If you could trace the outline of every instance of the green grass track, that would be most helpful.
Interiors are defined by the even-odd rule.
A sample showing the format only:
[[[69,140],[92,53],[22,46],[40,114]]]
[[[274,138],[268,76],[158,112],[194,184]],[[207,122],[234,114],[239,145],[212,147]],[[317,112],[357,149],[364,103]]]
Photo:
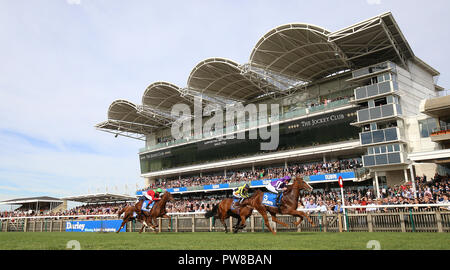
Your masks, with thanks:
[[[307,232],[295,233],[278,233],[275,237],[269,233],[244,233],[234,234],[221,232],[189,233],[118,233],[46,232],[1,232],[0,237],[0,250],[45,250],[66,249],[67,241],[74,240],[79,241],[81,250],[101,250],[134,249],[147,250],[151,249],[158,250],[252,250],[367,250],[367,243],[371,240],[378,240],[381,250],[450,250],[450,233],[383,233],[379,232],[371,233],[366,232],[324,233]]]

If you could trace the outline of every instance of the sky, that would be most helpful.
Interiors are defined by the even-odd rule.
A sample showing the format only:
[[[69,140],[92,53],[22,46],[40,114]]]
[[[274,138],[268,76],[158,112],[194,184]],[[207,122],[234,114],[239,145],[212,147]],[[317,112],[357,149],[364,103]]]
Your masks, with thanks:
[[[107,109],[114,100],[125,99],[139,105],[146,87],[155,81],[166,81],[185,88],[190,71],[202,60],[212,57],[228,58],[241,64],[248,63],[252,49],[263,35],[279,25],[290,23],[309,23],[334,31],[388,11],[392,12],[401,29],[416,55],[442,73],[437,83],[448,90],[450,79],[449,55],[446,50],[449,46],[450,2],[446,0],[420,1],[408,0],[340,0],[328,1],[286,0],[280,1],[252,0],[196,0],[164,1],[74,0],[0,0],[0,200],[38,196],[62,197],[99,192],[131,193],[145,184],[140,175],[138,152],[144,142],[98,131],[93,126],[107,119]]]

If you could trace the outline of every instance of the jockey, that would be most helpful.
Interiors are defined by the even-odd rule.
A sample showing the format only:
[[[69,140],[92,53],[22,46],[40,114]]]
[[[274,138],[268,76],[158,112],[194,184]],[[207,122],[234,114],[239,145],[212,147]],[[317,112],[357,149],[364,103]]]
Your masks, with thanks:
[[[282,193],[287,190],[287,185],[291,179],[291,177],[290,176],[286,176],[282,178],[280,178],[278,179],[270,182],[266,187],[269,191],[273,193],[278,194],[276,199],[277,205]]]
[[[156,190],[151,189],[146,192],[143,193],[143,195],[147,200],[146,199],[142,205],[141,211],[151,212],[150,211],[149,207],[153,201],[157,201],[160,200],[159,194],[162,193],[162,189],[161,188],[157,188]]]
[[[239,199],[239,204],[242,203],[243,200],[249,197],[248,190],[249,192],[249,186],[250,185],[246,184],[242,186],[237,188],[233,191],[233,197]]]

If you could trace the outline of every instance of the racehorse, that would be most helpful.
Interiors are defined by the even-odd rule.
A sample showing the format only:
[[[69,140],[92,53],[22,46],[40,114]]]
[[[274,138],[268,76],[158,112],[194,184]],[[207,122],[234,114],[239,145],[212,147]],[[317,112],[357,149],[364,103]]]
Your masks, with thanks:
[[[296,176],[293,181],[292,185],[288,186],[281,199],[279,207],[268,206],[263,204],[263,198],[265,193],[258,189],[255,194],[242,203],[242,207],[243,206],[249,205],[255,209],[263,216],[265,223],[269,229],[273,234],[276,234],[271,227],[268,220],[267,212],[269,212],[273,221],[288,228],[288,224],[278,220],[276,217],[276,214],[286,214],[298,217],[300,218],[299,221],[292,223],[297,227],[302,221],[304,217],[310,222],[312,226],[316,226],[305,212],[297,211],[298,204],[298,200],[300,195],[300,190],[304,189],[310,191],[314,190],[310,185],[303,180],[300,176]]]
[[[122,224],[117,231],[117,234],[121,230],[126,223],[130,221],[135,220],[141,221],[144,225],[141,227],[140,234],[145,227],[150,227],[153,231],[157,226],[153,225],[152,221],[158,217],[163,217],[170,218],[166,214],[165,206],[168,201],[173,201],[173,196],[169,192],[165,192],[159,201],[156,201],[150,212],[150,213],[141,210],[144,200],[140,200],[133,206],[127,206],[121,209],[118,213],[119,219],[124,212],[123,220]],[[171,220],[169,220],[170,224],[171,226]],[[137,216],[134,215],[135,212]]]
[[[169,201],[173,201],[174,199],[171,193],[170,193],[166,191],[164,193],[159,201],[156,201],[149,214],[144,214],[143,225],[139,233],[143,233],[142,232],[145,227],[150,227],[156,234],[156,230],[155,230],[158,226],[156,219],[160,217],[169,219],[169,223],[168,228],[170,229],[172,224],[172,220],[170,218],[167,214],[166,207],[167,202]],[[154,221],[156,225],[153,225],[153,221]]]
[[[238,207],[232,210],[231,208],[234,203],[233,198],[227,198],[222,200],[219,204],[215,205],[212,210],[204,214],[206,218],[214,217],[219,219],[223,225],[227,234],[228,232],[228,228],[227,224],[225,220],[230,217],[234,217],[238,219],[236,224],[233,228],[233,233],[237,233],[239,229],[245,228],[245,220],[252,214],[253,208],[249,206],[243,207]],[[215,225],[215,218],[214,223]]]

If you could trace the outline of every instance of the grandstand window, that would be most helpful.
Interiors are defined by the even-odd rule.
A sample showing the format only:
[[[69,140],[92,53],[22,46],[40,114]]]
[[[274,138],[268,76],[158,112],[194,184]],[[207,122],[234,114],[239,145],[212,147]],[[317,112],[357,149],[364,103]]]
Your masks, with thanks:
[[[393,145],[387,145],[387,150],[389,153],[393,152],[394,148]]]
[[[374,100],[375,105],[376,107],[388,104],[389,103],[387,97],[385,97],[378,99]]]
[[[422,138],[426,138],[430,137],[430,135],[437,127],[436,119],[430,118],[427,119],[418,121],[419,124],[420,134]]]

